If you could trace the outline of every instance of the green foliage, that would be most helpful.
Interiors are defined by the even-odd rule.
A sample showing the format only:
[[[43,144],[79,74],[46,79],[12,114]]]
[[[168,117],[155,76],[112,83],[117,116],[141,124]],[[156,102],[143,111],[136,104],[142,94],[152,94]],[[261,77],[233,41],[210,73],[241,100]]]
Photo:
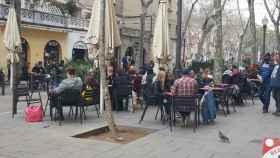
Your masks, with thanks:
[[[67,67],[65,68],[71,67],[75,68],[77,76],[81,77],[82,80],[83,78],[83,81],[86,75],[92,67],[90,61],[89,61],[85,59],[74,59],[76,60],[66,61],[65,67]]]

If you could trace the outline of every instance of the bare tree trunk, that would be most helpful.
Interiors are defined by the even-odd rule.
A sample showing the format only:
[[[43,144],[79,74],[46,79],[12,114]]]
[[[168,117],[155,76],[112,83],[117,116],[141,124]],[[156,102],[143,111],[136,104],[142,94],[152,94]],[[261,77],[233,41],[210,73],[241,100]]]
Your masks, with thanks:
[[[108,85],[108,81],[106,75],[106,68],[108,64],[106,59],[107,59],[106,55],[108,55],[108,50],[105,49],[105,21],[105,0],[103,0],[103,19],[104,19],[102,23],[103,27],[100,28],[104,28],[103,29],[100,41],[100,49],[99,60],[100,74],[101,88],[103,88],[103,92],[105,109],[105,120],[107,123],[109,127],[110,132],[111,132],[114,139],[117,139],[118,137],[118,131],[116,126],[114,117],[112,111],[112,105],[109,92]]]
[[[280,17],[280,2],[276,0],[275,5],[274,7],[276,7],[272,10],[271,11],[267,2],[267,0],[264,0],[264,2],[266,9],[271,21],[274,25],[275,29],[275,34],[277,42],[277,49],[279,53],[280,51],[280,35],[279,31]],[[276,10],[278,10],[278,15],[275,15]]]
[[[252,55],[251,62],[253,64],[255,64],[257,60],[257,41],[256,32],[255,17],[255,12],[254,8],[255,2],[254,0],[246,0],[248,1],[248,5],[250,16],[249,15],[250,23],[250,28],[253,41],[252,51]]]
[[[197,4],[198,0],[196,0],[192,3],[191,7],[190,12],[189,10],[188,16],[185,22],[183,32],[183,37],[184,39],[187,31],[187,29],[188,28],[192,15],[192,14],[196,4]]]
[[[203,49],[204,44],[206,39],[208,35],[214,27],[216,25],[212,24],[207,27],[209,28],[205,28],[201,30],[203,31],[202,33],[198,44],[197,55],[200,56],[202,55]]]
[[[243,61],[241,61],[241,57],[243,45],[244,37],[248,29],[249,23],[249,19],[245,27],[246,28],[242,28],[244,29],[240,36],[239,41],[238,56],[238,61],[237,59],[238,63],[236,64],[241,65],[239,64]]]
[[[104,102],[105,108],[105,119],[109,127],[110,131],[115,139],[118,138],[117,131],[119,130],[117,130],[115,122],[112,111],[112,105],[109,92],[108,85],[108,81],[106,78],[106,67],[107,65],[105,53],[104,44],[102,43],[99,57],[100,69],[100,75],[101,85],[103,89]]]
[[[145,30],[145,26],[146,18],[148,7],[152,4],[153,0],[145,1],[146,0],[141,0],[142,14],[141,12],[140,19],[140,26],[141,24],[140,33],[140,51],[139,56],[140,54],[139,61],[139,66],[142,66],[144,63],[144,58],[143,54],[144,50],[144,44]]]
[[[222,4],[221,0],[214,0],[214,6],[216,14],[215,22],[216,26],[215,40],[214,44],[215,46],[215,50],[214,67],[214,80],[217,81],[221,81],[223,72],[224,61],[223,60],[223,45],[222,28]]]
[[[142,13],[140,19],[140,26],[141,24],[140,28],[141,26],[140,31],[140,53],[139,62],[139,66],[142,66],[144,63],[143,50],[144,52],[144,43],[145,29],[146,15],[146,11],[144,7],[142,10]]]
[[[202,26],[202,34],[201,36],[198,44],[197,55],[200,56],[202,55],[203,47],[206,39],[209,33],[211,32],[215,25],[216,17],[219,15],[217,15],[219,12],[220,10],[221,14],[223,10],[227,1],[228,0],[224,0],[224,1],[220,8],[215,10],[216,11],[212,14],[206,17],[206,18]]]
[[[280,37],[279,26],[279,24],[277,28],[275,25],[275,33],[277,41],[277,51],[280,52]]]

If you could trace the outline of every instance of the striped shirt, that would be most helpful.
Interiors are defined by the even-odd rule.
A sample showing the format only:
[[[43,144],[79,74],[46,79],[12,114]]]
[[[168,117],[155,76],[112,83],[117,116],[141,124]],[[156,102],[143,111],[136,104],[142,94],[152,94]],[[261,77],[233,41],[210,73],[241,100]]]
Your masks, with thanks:
[[[173,95],[182,96],[187,96],[196,95],[198,91],[198,84],[196,80],[192,78],[187,76],[184,76],[176,80],[171,88],[171,91]]]

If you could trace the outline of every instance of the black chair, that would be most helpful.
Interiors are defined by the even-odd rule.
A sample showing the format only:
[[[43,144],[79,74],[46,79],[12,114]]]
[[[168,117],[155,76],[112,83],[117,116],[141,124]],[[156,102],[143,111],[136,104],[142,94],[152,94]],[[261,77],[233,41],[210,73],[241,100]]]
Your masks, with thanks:
[[[194,112],[193,130],[195,132],[198,127],[199,121],[199,111],[198,96],[196,95],[192,96],[173,96],[172,103],[172,111],[173,109],[172,115],[173,115],[172,117],[174,125],[175,127],[176,117],[175,119],[175,114],[176,112],[185,113],[189,113]],[[171,125],[172,127],[172,122]]]
[[[143,94],[144,95],[143,97],[145,104],[145,106],[143,112],[139,121],[139,123],[140,125],[143,120],[145,116],[147,110],[149,106],[157,105],[156,104],[157,101],[156,96],[151,95],[147,95]]]
[[[99,107],[98,107],[100,104],[100,100],[99,91],[97,90],[83,90],[82,95],[82,99],[81,99],[83,106],[87,108],[87,107],[91,106],[95,106],[95,108],[97,113],[98,119],[100,114],[99,111]],[[86,114],[84,110],[84,116],[86,120]]]
[[[81,104],[81,95],[80,90],[72,89],[68,89],[61,92],[57,97],[56,95],[57,100],[56,105],[52,104],[54,105],[51,104],[50,109],[51,118],[52,118],[53,108],[56,107],[56,109],[55,116],[59,115],[59,125],[61,125],[61,121],[63,120],[63,107],[68,107],[70,108],[69,112],[69,116],[71,119],[71,114],[74,114],[73,108],[76,107],[75,118],[76,120],[79,111],[80,113],[80,123],[82,124],[84,117],[84,113],[85,113],[83,104]]]
[[[132,97],[132,91],[130,86],[127,82],[126,84],[115,84],[113,87],[113,95],[115,107],[117,110],[125,108],[123,109],[127,110],[128,109],[127,105],[122,105],[122,106],[126,106],[124,107],[119,107],[121,106],[120,104],[119,104],[121,100],[126,99],[126,104],[128,104],[129,97]]]
[[[29,98],[30,96],[30,101],[32,101],[32,103],[40,103],[42,106],[42,102],[41,91],[43,91],[43,87],[41,86],[40,86],[36,88],[33,87],[38,83],[35,83],[35,81],[31,79],[29,81],[29,90],[30,94]]]
[[[41,107],[42,105],[42,104],[41,100],[38,100],[31,97],[29,89],[28,83],[22,83],[19,81],[15,84],[14,97],[15,101],[16,105],[15,105],[16,107],[14,107],[15,113],[13,111],[13,116],[14,118],[14,113],[15,115],[17,109],[17,104],[20,102],[26,102],[26,105],[29,106],[30,104],[39,103],[40,103]]]

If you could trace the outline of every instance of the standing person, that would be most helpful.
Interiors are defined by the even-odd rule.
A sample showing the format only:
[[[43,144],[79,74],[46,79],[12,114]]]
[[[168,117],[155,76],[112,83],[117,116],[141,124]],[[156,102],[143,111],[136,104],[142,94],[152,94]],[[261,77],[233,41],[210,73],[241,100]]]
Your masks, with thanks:
[[[122,59],[122,63],[124,71],[127,72],[128,70],[128,61],[127,56],[124,56]]]
[[[276,54],[274,57],[275,62],[275,66],[272,73],[271,78],[271,86],[273,94],[273,97],[276,103],[276,110],[273,114],[273,115],[278,116],[280,116],[280,59],[279,54]]]
[[[263,58],[263,62],[259,70],[259,74],[261,78],[262,82],[261,86],[260,91],[259,97],[263,105],[263,113],[268,113],[269,106],[270,102],[271,91],[270,84],[271,74],[273,69],[273,65],[271,63],[271,57],[269,53],[266,53]]]
[[[186,70],[183,70],[181,78],[180,78],[176,80],[171,88],[171,93],[176,96],[193,96],[197,94],[198,90],[198,84],[196,80],[192,78],[191,77],[191,71],[188,69],[184,69]],[[184,126],[186,123],[186,119],[187,115],[189,118],[190,113],[180,112],[181,115],[183,120]]]

